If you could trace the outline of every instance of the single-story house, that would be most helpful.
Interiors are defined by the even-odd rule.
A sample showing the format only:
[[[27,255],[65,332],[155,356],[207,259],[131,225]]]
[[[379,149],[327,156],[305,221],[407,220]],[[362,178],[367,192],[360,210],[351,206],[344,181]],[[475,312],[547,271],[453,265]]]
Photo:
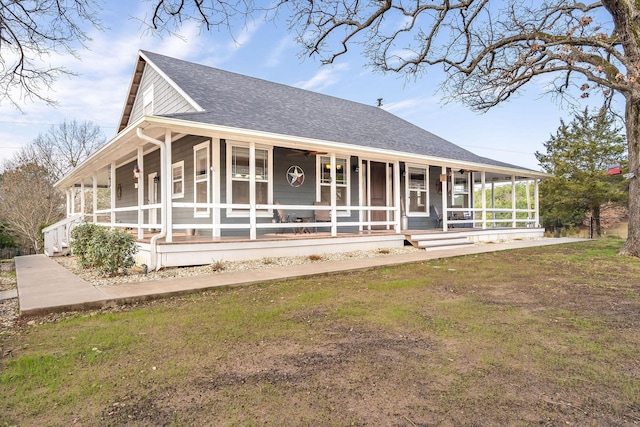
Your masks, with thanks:
[[[139,247],[138,261],[152,268],[204,264],[242,259],[400,246],[409,241],[419,244],[430,236],[453,237],[464,231],[492,240],[506,235],[517,237],[542,237],[538,211],[538,184],[547,174],[478,156],[374,105],[366,105],[140,50],[115,138],[55,184],[67,191],[67,219],[45,229],[45,245],[48,256],[68,251],[69,231],[77,221],[89,221],[113,227],[123,227],[136,234]],[[492,201],[493,188],[499,185],[512,185],[512,205],[498,209]],[[515,186],[527,183],[527,203],[517,205]],[[483,238],[465,235],[464,240]]]

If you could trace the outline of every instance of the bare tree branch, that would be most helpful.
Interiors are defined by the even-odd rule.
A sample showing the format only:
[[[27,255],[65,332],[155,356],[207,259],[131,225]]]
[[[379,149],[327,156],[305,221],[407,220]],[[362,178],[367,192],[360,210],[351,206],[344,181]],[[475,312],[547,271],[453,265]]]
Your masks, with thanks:
[[[71,71],[64,68],[47,65],[50,56],[54,53],[69,53],[77,57],[77,49],[86,47],[89,40],[87,30],[92,27],[102,29],[97,12],[99,8],[95,0],[36,0],[32,1],[0,0],[0,103],[6,101],[18,108],[24,100],[39,99],[51,105],[57,103],[46,95],[46,89],[50,88],[54,81],[62,75],[74,75]]]

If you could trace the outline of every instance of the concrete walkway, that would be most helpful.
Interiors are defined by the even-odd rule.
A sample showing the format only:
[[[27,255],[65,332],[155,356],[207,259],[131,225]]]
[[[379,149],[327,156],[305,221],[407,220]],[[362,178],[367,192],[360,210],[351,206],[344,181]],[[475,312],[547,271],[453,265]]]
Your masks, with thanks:
[[[369,258],[307,264],[294,266],[280,266],[248,271],[224,272],[207,275],[96,287],[76,276],[45,255],[32,255],[15,258],[18,283],[18,292],[21,315],[37,315],[55,312],[99,308],[107,305],[128,303],[150,299],[196,292],[201,290],[237,286],[310,276],[368,269],[385,265],[397,265],[434,259],[522,248],[578,242],[587,239],[557,238],[476,245],[437,251],[421,251],[412,253]]]

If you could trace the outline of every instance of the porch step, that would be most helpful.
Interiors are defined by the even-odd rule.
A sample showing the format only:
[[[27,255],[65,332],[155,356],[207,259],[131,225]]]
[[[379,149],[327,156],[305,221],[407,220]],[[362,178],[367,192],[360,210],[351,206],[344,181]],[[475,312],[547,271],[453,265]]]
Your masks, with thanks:
[[[426,251],[452,249],[459,248],[462,246],[471,246],[473,243],[466,234],[440,233],[438,234],[429,234],[413,235],[409,236],[409,239],[413,245]]]

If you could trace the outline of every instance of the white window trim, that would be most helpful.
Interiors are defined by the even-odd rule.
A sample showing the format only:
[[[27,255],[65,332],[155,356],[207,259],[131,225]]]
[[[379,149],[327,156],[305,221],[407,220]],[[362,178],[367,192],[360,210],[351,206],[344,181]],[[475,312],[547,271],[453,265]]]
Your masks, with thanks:
[[[255,149],[265,150],[267,153],[268,175],[268,204],[273,204],[273,168],[273,147],[269,146],[254,144],[240,141],[226,140],[226,204],[232,204],[233,198],[233,193],[232,189],[233,181],[232,173],[233,151],[233,147],[239,147],[257,150]],[[226,210],[227,217],[249,217],[250,213],[248,209],[234,209],[229,206]],[[259,210],[255,213],[257,217],[269,218],[273,215],[272,211]],[[255,177],[250,177],[249,181],[254,180],[255,183]],[[250,188],[255,186],[250,186]]]
[[[197,173],[198,171],[197,158],[196,153],[201,150],[206,149],[207,166],[206,168],[207,198],[206,203],[211,203],[211,159],[210,155],[211,151],[211,141],[207,141],[193,147],[193,176],[194,180],[193,193],[193,202],[197,203],[197,184],[204,181]],[[194,206],[194,218],[204,218],[210,216],[210,209],[206,208],[206,212],[203,211],[199,212]]]
[[[429,177],[430,170],[430,166],[421,164],[411,164],[407,163],[405,166],[405,177],[404,181],[405,189],[405,205],[406,215],[409,217],[430,217],[430,205],[431,207],[430,198],[430,175]],[[411,190],[409,185],[410,183],[410,175],[409,170],[410,168],[425,169],[425,179],[426,179],[424,192],[426,193],[425,212],[414,212],[410,211],[410,192]]]
[[[171,185],[172,191],[172,199],[184,198],[185,192],[185,183],[184,164],[184,160],[172,164],[171,171],[172,187]],[[181,169],[181,178],[182,186],[181,184],[182,191],[178,193],[174,193],[174,185],[177,181],[174,175],[174,169],[177,167]]]
[[[153,115],[155,106],[154,103],[154,88],[152,84],[151,86],[146,89],[143,93],[143,98],[142,96],[143,101],[142,110],[143,115]],[[150,112],[146,112],[146,107],[151,104]]]
[[[347,199],[347,203],[343,206],[336,206],[336,213],[338,217],[351,217],[351,211],[350,209],[351,205],[351,156],[345,155],[347,156],[336,154],[335,158],[337,163],[338,160],[345,160],[345,168],[346,184],[336,184],[337,187],[346,187]],[[321,201],[321,192],[322,186],[329,186],[332,184],[322,184],[322,158],[331,157],[328,155],[316,155],[316,174],[317,178],[316,183],[316,200]]]

